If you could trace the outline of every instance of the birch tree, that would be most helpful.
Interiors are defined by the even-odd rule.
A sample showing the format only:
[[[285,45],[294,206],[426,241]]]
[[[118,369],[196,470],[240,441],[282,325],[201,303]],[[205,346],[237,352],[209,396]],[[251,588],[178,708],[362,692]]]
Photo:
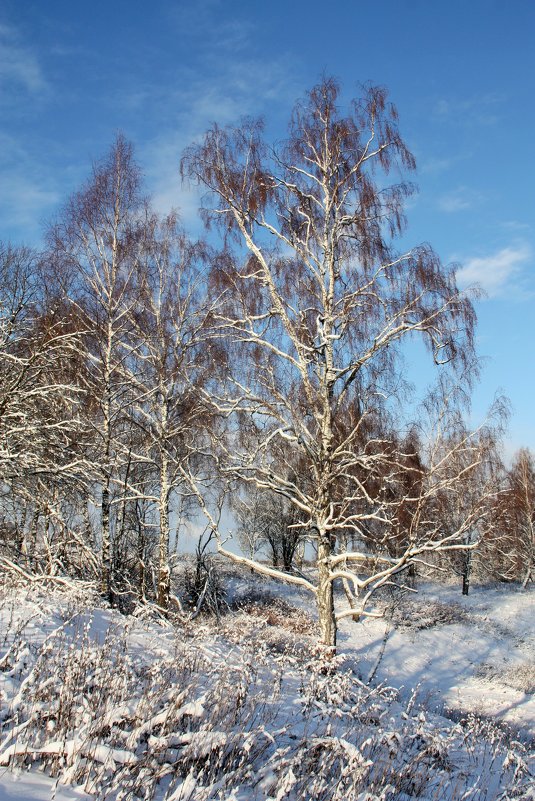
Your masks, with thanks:
[[[205,445],[206,406],[202,401],[200,389],[209,366],[210,349],[206,337],[206,320],[210,308],[202,293],[203,246],[197,243],[190,242],[172,214],[161,222],[155,217],[147,221],[145,258],[139,266],[138,278],[139,294],[137,306],[132,315],[132,344],[129,362],[130,378],[135,397],[131,411],[134,424],[142,434],[141,448],[134,447],[132,457],[145,468],[145,481],[141,484],[129,483],[128,490],[136,500],[143,499],[157,507],[158,531],[157,603],[163,609],[168,610],[170,589],[169,548],[173,499],[191,495],[187,479]]]
[[[496,520],[490,544],[490,556],[495,566],[495,575],[506,580],[520,580],[524,588],[535,579],[535,459],[532,452],[526,448],[521,448],[515,454],[511,466],[505,473],[504,486],[494,510],[496,516]]]
[[[38,254],[26,248],[15,248],[0,244],[0,459],[1,513],[5,526],[13,532],[11,556],[19,566],[22,562],[26,569],[51,575],[60,568],[61,552],[72,551],[76,535],[65,537],[63,542],[51,541],[49,535],[62,515],[62,501],[76,494],[86,463],[76,444],[84,429],[80,409],[84,399],[71,368],[76,360],[80,339],[68,315],[64,315],[57,302],[44,291]]]
[[[79,339],[66,320],[52,308],[45,311],[40,286],[37,255],[28,249],[3,246],[0,242],[0,481],[22,486],[26,481],[56,477],[68,481],[69,472],[74,472],[79,464],[72,447],[74,438],[81,428],[77,410],[80,394],[67,368],[77,350]]]
[[[132,391],[125,364],[130,352],[124,348],[130,333],[132,310],[135,303],[135,279],[144,248],[144,206],[140,191],[140,174],[133,157],[132,146],[120,135],[108,155],[93,167],[92,175],[84,188],[70,198],[58,220],[49,230],[49,259],[57,280],[70,301],[84,335],[85,368],[80,375],[80,381],[90,400],[90,416],[88,422],[93,426],[94,438],[93,462],[99,489],[95,502],[100,507],[101,564],[101,591],[109,598],[111,591],[111,553],[114,490],[123,450],[120,445]]]
[[[475,556],[480,554],[495,524],[496,503],[500,496],[502,466],[498,451],[508,417],[508,401],[501,397],[496,398],[484,423],[474,430],[468,428],[461,412],[458,396],[460,389],[456,383],[442,380],[436,391],[431,393],[426,401],[422,417],[427,419],[427,430],[424,434],[423,462],[426,474],[418,496],[424,500],[422,516],[419,507],[412,504],[412,524],[431,526],[445,536],[458,542],[460,547],[450,549],[445,563],[462,577],[462,594],[468,595]]]
[[[215,322],[214,335],[229,343],[231,377],[225,389],[211,399],[221,414],[247,421],[255,435],[241,443],[236,422],[219,455],[222,472],[285,498],[296,508],[302,532],[315,541],[317,553],[317,580],[284,574],[242,557],[249,566],[308,588],[317,600],[321,641],[331,649],[336,644],[336,620],[354,610],[334,611],[333,582],[345,578],[358,598],[360,614],[365,614],[370,589],[380,586],[426,551],[461,547],[461,536],[422,526],[400,555],[342,550],[348,534],[354,542],[362,542],[364,528],[373,522],[388,537],[392,530],[392,508],[386,491],[368,492],[372,480],[389,474],[384,465],[401,463],[389,437],[375,436],[376,422],[390,413],[403,385],[401,350],[406,339],[422,336],[434,363],[462,374],[473,361],[474,310],[468,297],[457,289],[454,268],[445,266],[427,244],[400,252],[394,242],[405,230],[404,205],[414,188],[403,179],[388,185],[388,175],[398,177],[415,169],[414,159],[398,132],[396,111],[382,88],[366,87],[343,114],[338,107],[340,92],[335,80],[325,79],[295,105],[286,142],[273,148],[265,144],[261,121],[245,120],[239,127],[212,127],[201,142],[190,147],[182,160],[182,174],[206,187],[205,221],[220,226],[227,246],[213,273],[213,287],[224,299]],[[292,455],[288,462],[303,462],[305,470],[293,476],[273,453],[282,446]],[[375,564],[373,576],[361,578],[358,565]],[[219,550],[231,556],[219,538]]]

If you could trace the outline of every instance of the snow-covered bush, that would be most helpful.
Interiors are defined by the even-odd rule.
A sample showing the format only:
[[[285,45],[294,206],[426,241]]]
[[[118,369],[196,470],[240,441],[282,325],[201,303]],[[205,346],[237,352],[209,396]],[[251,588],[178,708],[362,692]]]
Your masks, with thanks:
[[[343,656],[331,659],[311,649],[277,652],[265,644],[266,629],[280,630],[300,641],[292,632],[242,612],[226,615],[224,628],[209,621],[199,628],[178,629],[125,617],[113,611],[89,607],[33,592],[7,596],[0,606],[2,626],[0,633],[0,765],[16,770],[38,764],[61,782],[79,785],[96,798],[120,801],[139,799],[146,801],[254,801],[407,801],[411,799],[469,801],[530,798],[528,757],[520,743],[511,743],[503,732],[474,718],[457,723],[427,713],[413,702],[401,706],[394,689],[365,687]]]
[[[424,603],[405,600],[396,605],[393,611],[392,620],[396,626],[405,626],[420,629],[427,629],[442,625],[450,625],[464,623],[469,620],[469,613],[459,604],[436,601]]]
[[[264,620],[270,626],[279,626],[291,632],[311,635],[315,633],[316,624],[314,618],[307,612],[292,605],[283,599],[258,592],[250,591],[237,599],[235,606],[246,614]]]

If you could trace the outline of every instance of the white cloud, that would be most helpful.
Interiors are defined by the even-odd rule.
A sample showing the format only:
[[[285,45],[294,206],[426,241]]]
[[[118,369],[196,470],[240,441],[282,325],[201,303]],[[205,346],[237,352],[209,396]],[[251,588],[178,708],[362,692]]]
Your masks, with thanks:
[[[230,64],[221,64],[217,75],[211,73],[208,78],[199,78],[185,84],[185,88],[155,87],[152,95],[146,86],[145,91],[157,100],[158,105],[173,110],[157,135],[144,146],[140,155],[156,209],[162,213],[176,206],[187,226],[200,227],[198,214],[201,192],[198,188],[182,185],[179,175],[179,164],[184,148],[200,138],[215,120],[221,125],[237,123],[243,115],[261,115],[267,108],[291,106],[300,89],[288,75],[292,75],[291,60],[282,57],[269,62],[263,63],[253,58],[239,60]]]
[[[533,257],[532,247],[526,243],[519,243],[502,249],[488,256],[472,258],[465,262],[463,267],[458,271],[457,276],[460,285],[464,287],[478,283],[487,293],[491,297],[502,295],[512,287],[521,276],[522,269]]]
[[[178,37],[183,36],[185,32],[189,40],[195,38],[202,49],[208,57],[212,54],[221,55],[222,51],[227,51],[235,56],[237,52],[247,48],[256,28],[254,24],[242,17],[233,17],[228,14],[227,5],[221,0],[196,0],[196,3],[185,3],[171,4],[169,8],[165,10],[169,23],[175,30]]]
[[[6,232],[12,230],[16,236],[23,231],[25,244],[31,244],[39,241],[41,235],[43,223],[60,201],[60,195],[52,189],[48,188],[45,181],[31,176],[15,172],[10,174],[0,173],[0,181],[3,187],[0,199],[0,215]]]
[[[61,199],[58,189],[58,177],[46,165],[41,163],[38,156],[34,155],[23,146],[19,139],[0,132],[0,185],[3,189],[0,193],[0,217],[2,224],[1,237],[23,239],[26,244],[33,244],[39,241],[41,234],[41,225]]]
[[[531,230],[532,226],[528,223],[522,222],[515,220],[509,220],[511,221],[506,221],[502,223],[503,227],[512,231],[518,232],[523,231],[523,232]]]
[[[39,94],[45,92],[48,88],[43,71],[35,54],[21,43],[17,31],[12,27],[5,25],[0,25],[0,87],[4,98],[21,89],[32,94]]]
[[[438,200],[438,207],[443,211],[447,213],[454,213],[468,209],[478,204],[483,200],[483,196],[479,193],[464,186],[461,186],[456,189],[443,195]]]
[[[440,174],[449,171],[458,159],[456,158],[448,158],[428,157],[423,163],[418,165],[422,173],[431,174]]]
[[[436,103],[434,111],[437,116],[443,119],[452,121],[456,124],[481,125],[494,125],[499,119],[497,112],[505,99],[501,94],[493,93],[488,93],[483,95],[470,97],[441,99]]]

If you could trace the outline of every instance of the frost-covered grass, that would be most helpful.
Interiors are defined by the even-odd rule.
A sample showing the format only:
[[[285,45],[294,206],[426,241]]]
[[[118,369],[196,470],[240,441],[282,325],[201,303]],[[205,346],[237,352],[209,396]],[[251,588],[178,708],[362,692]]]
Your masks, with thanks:
[[[313,616],[287,599],[273,604],[269,594],[244,585],[220,623],[209,619],[188,624],[127,617],[100,605],[97,597],[14,588],[2,594],[0,608],[0,784],[6,788],[5,798],[31,776],[36,798],[50,798],[50,778],[58,784],[58,798],[88,797],[118,801],[122,799],[253,801],[263,799],[273,801],[409,801],[482,801],[535,798],[533,780],[534,760],[527,743],[517,742],[503,729],[469,714],[454,722],[419,705],[416,692],[401,693],[384,685],[368,686],[362,681],[364,658],[356,658],[353,644],[330,662],[316,648]]]

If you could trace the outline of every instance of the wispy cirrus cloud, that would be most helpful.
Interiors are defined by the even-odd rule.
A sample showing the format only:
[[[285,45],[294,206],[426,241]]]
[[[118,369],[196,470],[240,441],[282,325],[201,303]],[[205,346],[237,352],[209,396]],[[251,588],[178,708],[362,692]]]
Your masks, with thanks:
[[[420,169],[422,173],[433,175],[441,174],[449,171],[455,164],[458,159],[454,158],[427,157],[420,166]]]
[[[41,65],[35,53],[25,45],[17,29],[10,25],[0,24],[0,95],[5,100],[14,99],[16,95],[22,91],[27,94],[37,95],[47,92],[49,87]]]
[[[42,145],[34,148],[30,144],[33,137],[34,125],[26,125],[41,101],[50,97],[51,88],[37,53],[27,43],[21,30],[13,25],[0,21],[0,202],[1,238],[18,238],[23,236],[27,243],[38,241],[41,221],[59,199],[53,187],[55,182],[49,171],[46,161],[42,161]]]
[[[52,211],[61,199],[60,194],[48,187],[46,183],[28,175],[14,174],[10,176],[3,176],[3,181],[7,177],[5,189],[0,200],[0,214],[6,227],[25,231],[28,240],[34,241],[38,239],[47,213]]]
[[[472,208],[480,204],[484,199],[482,194],[465,186],[461,186],[439,197],[437,203],[439,209],[447,213],[454,213]]]
[[[237,123],[245,115],[258,116],[269,110],[270,114],[280,112],[281,108],[286,112],[299,92],[299,87],[288,76],[293,74],[290,61],[285,56],[263,63],[250,57],[220,65],[219,74],[196,79],[185,84],[185,88],[161,87],[151,96],[158,98],[158,103],[174,110],[155,137],[149,139],[143,149],[142,160],[153,195],[153,202],[158,211],[164,212],[173,207],[178,207],[184,220],[189,224],[196,224],[200,199],[200,190],[191,186],[183,186],[179,174],[179,164],[184,149],[193,142],[199,139],[213,122],[223,125]]]
[[[221,0],[196,0],[196,3],[184,3],[172,4],[164,10],[169,22],[175,30],[178,37],[186,35],[189,39],[194,38],[197,42],[197,46],[201,48],[205,56],[220,58],[222,52],[226,51],[234,55],[248,47],[256,26],[251,20],[247,20],[242,16],[233,16],[229,11],[228,4]]]
[[[111,82],[86,81],[84,93],[100,111],[101,129],[109,128],[109,142],[118,128],[140,145],[138,153],[155,206],[162,214],[177,206],[188,225],[198,226],[199,189],[182,185],[179,173],[180,157],[185,147],[199,138],[214,120],[223,125],[238,121],[242,115],[265,115],[272,119],[274,109],[289,103],[300,92],[294,53],[259,54],[252,32],[253,23],[229,15],[223,0],[200,0],[197,4],[169,6],[165,12],[167,28],[189,56],[177,59],[169,49],[162,56],[152,41],[142,41],[134,62],[121,61]],[[20,30],[6,24],[0,30],[0,109],[6,106],[5,147],[0,149],[0,215],[3,219],[5,236],[39,238],[39,220],[47,219],[57,203],[72,188],[65,169],[53,171],[50,160],[40,162],[41,145],[32,137],[32,126],[25,127],[21,136],[20,119],[31,117],[37,101],[60,95],[73,89],[68,81],[58,82],[58,70],[51,74],[55,84],[49,83],[37,51],[29,47]],[[97,75],[104,74],[106,65],[99,50],[85,45],[84,64],[98,65]],[[91,157],[98,158],[102,146],[101,137],[97,145],[94,139],[83,144]],[[73,57],[72,48],[62,45],[59,56],[69,62]],[[69,112],[76,108],[77,96],[70,96]],[[23,142],[23,152],[16,153],[15,142]],[[155,69],[139,68],[141,63],[154,65]],[[56,155],[56,164],[66,161]],[[79,73],[87,78],[88,68]],[[72,174],[76,164],[68,166]]]
[[[2,188],[0,195],[0,219],[2,223],[0,238],[24,232],[25,242],[30,244],[39,240],[42,224],[45,218],[59,202],[60,198],[55,177],[33,156],[16,139],[0,132],[0,184]]]
[[[466,260],[457,274],[459,284],[464,287],[477,284],[491,297],[501,296],[512,291],[517,297],[519,286],[524,277],[524,268],[532,261],[534,256],[532,247],[527,243],[520,242],[501,249],[485,256],[476,257]]]
[[[112,114],[123,113],[122,128],[143,143],[139,155],[155,207],[162,213],[178,206],[185,223],[196,225],[198,220],[199,192],[195,187],[183,186],[179,174],[180,158],[185,148],[199,139],[213,122],[223,125],[237,123],[244,116],[265,116],[270,126],[281,114],[285,124],[290,106],[302,90],[300,61],[295,52],[281,50],[266,52],[258,49],[259,33],[255,20],[230,11],[224,0],[200,0],[191,4],[172,4],[164,10],[167,30],[172,31],[179,48],[183,45],[187,58],[159,60],[150,43],[144,49],[146,61],[161,64],[158,71],[123,75],[106,98]],[[152,119],[158,119],[158,127],[150,125]]]
[[[532,230],[532,226],[528,223],[515,220],[509,220],[502,223],[502,227],[511,231],[520,232],[520,231],[524,232]]]
[[[459,124],[494,125],[499,119],[499,109],[504,100],[502,94],[492,93],[487,93],[477,96],[458,98],[443,98],[437,101],[434,110],[436,116]]]

